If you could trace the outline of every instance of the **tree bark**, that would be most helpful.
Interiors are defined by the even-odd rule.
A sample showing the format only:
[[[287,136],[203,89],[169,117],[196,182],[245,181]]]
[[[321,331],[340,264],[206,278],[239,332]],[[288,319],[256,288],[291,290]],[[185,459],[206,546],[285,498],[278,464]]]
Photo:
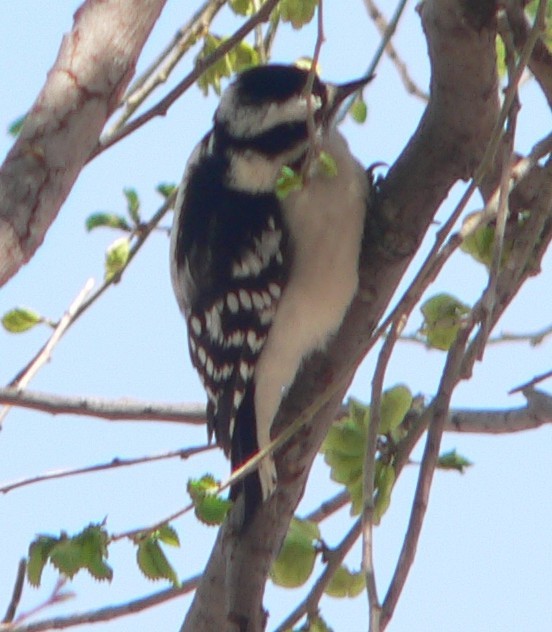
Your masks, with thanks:
[[[134,72],[136,61],[164,5],[166,0],[86,0],[75,14],[73,30],[64,37],[55,63],[42,90],[27,116],[20,134],[0,170],[0,286],[12,277],[32,256],[39,246],[81,170],[96,146],[104,124],[116,107]]]
[[[325,355],[318,355],[307,362],[282,407],[274,429],[276,434],[290,423],[332,383],[341,385],[309,424],[303,428],[276,456],[279,478],[277,492],[262,507],[244,534],[234,528],[241,507],[234,507],[228,520],[222,527],[194,600],[180,632],[210,632],[214,630],[258,632],[264,629],[266,617],[262,607],[264,587],[273,557],[277,553],[291,517],[301,497],[311,464],[343,398],[357,363],[371,345],[371,335],[431,222],[434,214],[455,182],[470,177],[481,160],[498,114],[498,87],[495,50],[495,2],[490,0],[474,3],[467,0],[424,0],[419,9],[427,39],[432,69],[430,102],[414,135],[379,187],[370,213],[361,268],[361,286],[339,333]]]

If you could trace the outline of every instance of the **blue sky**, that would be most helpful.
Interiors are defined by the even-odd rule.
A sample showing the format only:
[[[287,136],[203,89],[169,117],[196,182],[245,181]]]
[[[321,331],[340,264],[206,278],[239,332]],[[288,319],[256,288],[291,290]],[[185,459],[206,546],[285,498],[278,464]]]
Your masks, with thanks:
[[[465,475],[437,472],[416,561],[390,627],[393,632],[549,630],[552,613],[550,591],[552,500],[551,427],[505,437],[444,436],[443,451],[455,448],[476,464]],[[155,233],[118,285],[71,329],[32,384],[34,389],[61,394],[150,399],[156,401],[204,401],[204,396],[188,360],[184,326],[170,288],[168,269],[168,238]],[[101,281],[104,250],[118,235],[106,230],[85,233],[84,220],[92,211],[123,211],[122,187],[137,187],[145,218],[161,204],[153,189],[160,182],[178,182],[191,149],[208,128],[217,100],[192,88],[169,112],[86,166],[37,255],[0,293],[0,314],[17,305],[27,305],[56,320],[91,275]],[[189,461],[174,461],[35,485],[0,497],[0,613],[8,602],[17,563],[36,533],[75,532],[106,517],[109,531],[118,532],[153,523],[187,504],[186,479],[209,470],[224,479],[229,464],[213,452]],[[12,410],[0,435],[0,484],[41,472],[172,450],[205,442],[205,429],[166,424],[114,423]],[[5,51],[0,58],[0,131],[30,107],[55,57],[63,33],[69,31],[78,1],[21,0],[0,5],[0,35]],[[391,64],[385,59],[366,93],[370,117],[362,128],[348,121],[342,128],[355,154],[367,165],[380,160],[391,165],[414,130],[424,104],[406,95]],[[535,348],[522,344],[489,348],[471,381],[459,386],[452,401],[456,407],[491,408],[523,406],[522,397],[506,395],[509,389],[550,368],[552,341]],[[360,1],[344,4],[328,1],[326,8],[326,42],[320,59],[324,79],[345,80],[361,76],[379,41]],[[76,598],[43,614],[50,616],[121,602],[165,587],[144,580],[135,566],[133,547],[123,542],[114,546],[110,558],[116,577],[111,585],[97,584],[82,572],[70,586]],[[414,465],[405,471],[393,495],[392,505],[376,535],[376,565],[380,594],[384,594],[404,535],[417,469]],[[529,281],[498,326],[499,331],[527,332],[540,329],[552,320],[551,255],[545,258],[542,275]],[[402,343],[391,363],[385,384],[407,383],[414,392],[431,396],[436,390],[445,355]],[[181,550],[169,551],[172,562],[183,579],[201,570],[215,533],[187,517],[175,523],[182,542]],[[451,291],[468,304],[477,299],[486,282],[484,269],[458,253],[436,283],[433,291]],[[428,81],[428,62],[418,16],[412,3],[395,42],[414,79],[425,89]],[[551,128],[551,115],[537,89],[529,84],[523,88],[517,148],[524,152]],[[44,342],[48,330],[39,328],[17,337],[0,331],[0,383],[8,382]],[[132,618],[101,625],[104,630],[120,632],[138,624],[146,629],[176,630],[190,600],[184,598]],[[199,4],[169,1],[139,63],[143,68]],[[365,630],[366,601],[363,595],[352,601],[323,600],[322,611],[335,632]],[[273,59],[287,62],[313,51],[313,28],[299,35],[285,28]],[[301,508],[305,513],[336,491],[322,462],[316,464]],[[268,585],[266,602],[270,611],[269,630],[284,617],[300,594]],[[27,610],[44,600],[55,581],[55,572],[46,570],[40,592],[25,586],[21,609]],[[368,401],[375,354],[360,369],[350,391],[356,398]],[[328,544],[336,544],[347,530],[347,512],[340,513],[321,527]],[[457,185],[438,215],[445,218],[462,187]],[[12,142],[3,131],[0,135],[2,157]],[[230,32],[229,20],[218,20],[215,31]],[[358,546],[347,562],[353,567],[360,565]],[[421,322],[415,313],[408,327],[413,331]]]

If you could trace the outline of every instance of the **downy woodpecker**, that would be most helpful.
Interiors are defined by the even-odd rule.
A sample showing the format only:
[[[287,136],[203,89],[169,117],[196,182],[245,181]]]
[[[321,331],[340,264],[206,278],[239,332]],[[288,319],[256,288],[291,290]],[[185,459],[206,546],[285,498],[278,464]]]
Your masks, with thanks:
[[[323,350],[343,320],[358,286],[358,261],[371,182],[335,125],[335,115],[342,100],[367,83],[369,77],[343,85],[325,84],[316,77],[309,88],[309,72],[294,66],[271,65],[243,71],[225,90],[214,116],[214,125],[197,146],[188,162],[177,199],[171,241],[171,276],[177,300],[187,322],[189,351],[208,395],[207,414],[209,432],[230,458],[233,471],[271,441],[271,427],[286,389],[291,385],[303,361],[315,350]],[[245,522],[251,517],[257,505],[274,491],[277,476],[271,455],[261,462],[257,471],[232,488],[231,498],[245,493]],[[278,196],[275,187],[285,165],[303,174],[303,186],[284,197]],[[336,167],[334,175],[324,172],[315,156],[320,150],[329,154]]]

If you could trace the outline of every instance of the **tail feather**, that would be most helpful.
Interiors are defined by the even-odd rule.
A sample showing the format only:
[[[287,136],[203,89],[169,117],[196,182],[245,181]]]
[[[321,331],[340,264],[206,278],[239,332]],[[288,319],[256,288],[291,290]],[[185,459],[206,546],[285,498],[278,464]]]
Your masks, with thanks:
[[[231,442],[231,466],[233,472],[254,455],[258,450],[255,416],[254,393],[255,388],[252,382],[247,389],[245,395],[237,412]],[[240,481],[232,486],[230,492],[230,497],[234,502],[242,492],[244,496],[244,527],[251,521],[257,509],[263,503],[263,492],[258,469]]]

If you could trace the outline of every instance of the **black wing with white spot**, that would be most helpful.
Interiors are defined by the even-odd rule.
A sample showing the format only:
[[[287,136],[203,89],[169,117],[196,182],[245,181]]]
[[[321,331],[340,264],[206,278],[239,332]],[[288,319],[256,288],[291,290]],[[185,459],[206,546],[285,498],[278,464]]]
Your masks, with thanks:
[[[208,396],[208,420],[210,433],[214,431],[217,441],[231,457],[234,468],[257,450],[254,410],[254,369],[271,325],[277,304],[288,276],[287,235],[282,219],[280,205],[275,195],[266,193],[254,195],[225,187],[224,180],[227,164],[219,157],[208,154],[209,137],[205,137],[197,162],[190,165],[185,192],[180,198],[178,233],[175,237],[176,282],[179,286],[181,303],[188,322],[189,346],[193,363],[200,375]]]

